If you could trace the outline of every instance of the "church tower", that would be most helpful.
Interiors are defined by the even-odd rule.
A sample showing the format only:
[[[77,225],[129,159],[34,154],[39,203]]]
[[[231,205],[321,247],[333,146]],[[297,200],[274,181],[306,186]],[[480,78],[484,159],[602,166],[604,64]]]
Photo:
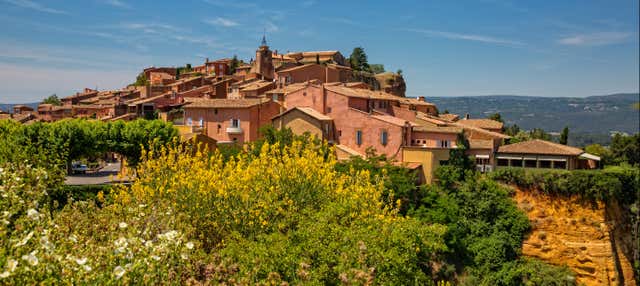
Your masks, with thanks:
[[[274,77],[274,68],[272,58],[272,51],[270,51],[266,41],[266,37],[263,35],[261,44],[256,51],[256,57],[255,64],[252,68],[252,72],[258,73],[258,74],[262,75],[263,79],[268,80],[272,80]]]

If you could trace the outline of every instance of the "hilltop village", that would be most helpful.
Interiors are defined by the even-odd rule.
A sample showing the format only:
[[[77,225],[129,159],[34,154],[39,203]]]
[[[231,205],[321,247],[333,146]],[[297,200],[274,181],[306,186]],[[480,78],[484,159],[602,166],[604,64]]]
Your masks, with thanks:
[[[11,118],[26,124],[37,121],[49,122],[67,118],[91,118],[107,121],[157,118],[173,123],[184,137],[205,136],[207,140],[216,144],[241,144],[259,139],[259,128],[268,124],[278,128],[289,128],[296,134],[310,133],[334,146],[338,160],[353,156],[365,156],[369,148],[419,172],[421,182],[430,183],[433,179],[433,171],[448,160],[450,149],[457,148],[459,134],[463,134],[468,143],[467,153],[474,157],[479,171],[488,172],[500,167],[516,166],[525,168],[584,169],[597,168],[600,158],[579,149],[542,140],[533,140],[509,145],[509,137],[503,133],[503,123],[489,119],[472,119],[467,116],[440,113],[437,107],[423,97],[409,98],[404,95],[404,81],[396,75],[387,74],[367,76],[354,72],[343,55],[337,51],[312,51],[281,54],[270,50],[264,37],[251,63],[239,62],[235,59],[206,60],[202,65],[187,68],[163,67],[146,68],[137,79],[141,83],[118,90],[100,91],[87,88],[82,92],[61,99],[61,105],[40,104],[36,110],[24,105],[15,106],[12,113],[0,114],[0,118]]]

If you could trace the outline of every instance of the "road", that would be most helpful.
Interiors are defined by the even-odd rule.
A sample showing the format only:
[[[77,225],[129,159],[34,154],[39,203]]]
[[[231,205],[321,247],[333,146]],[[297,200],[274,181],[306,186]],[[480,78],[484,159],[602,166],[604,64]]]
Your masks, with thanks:
[[[84,174],[79,174],[71,175],[67,176],[65,180],[65,184],[70,185],[83,185],[104,184],[108,184],[112,183],[119,182],[117,175],[120,169],[120,162],[115,163],[109,163],[103,168],[96,172]]]

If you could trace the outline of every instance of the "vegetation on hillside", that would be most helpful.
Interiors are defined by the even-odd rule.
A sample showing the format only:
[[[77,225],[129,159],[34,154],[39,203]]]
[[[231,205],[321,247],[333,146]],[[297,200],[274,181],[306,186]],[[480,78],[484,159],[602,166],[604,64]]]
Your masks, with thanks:
[[[46,98],[41,102],[44,104],[51,104],[57,106],[63,105],[61,101],[56,94],[52,94],[52,95]]]
[[[87,191],[88,195],[64,201],[50,192],[62,185],[48,170],[57,163],[55,154],[40,144],[0,148],[0,191],[7,200],[1,201],[0,281],[4,284],[32,284],[36,282],[55,284],[156,284],[289,284],[430,285],[444,281],[465,285],[575,285],[575,275],[565,267],[554,266],[521,257],[521,243],[530,227],[529,222],[510,197],[511,191],[490,178],[476,173],[463,151],[453,150],[448,164],[437,171],[438,182],[431,186],[415,186],[416,174],[371,150],[365,157],[338,163],[329,146],[309,135],[297,136],[290,131],[262,128],[264,139],[242,148],[231,148],[211,153],[191,145],[180,144],[174,137],[168,142],[130,151],[140,153],[136,179],[130,187],[120,186],[108,192],[101,187]],[[96,136],[89,133],[70,131],[86,124],[92,129],[113,131],[121,136],[97,136],[115,141],[97,139],[99,147],[142,137],[122,135],[127,127],[101,126],[96,122],[79,121],[62,123],[63,128],[48,124],[26,128],[2,121],[0,128],[12,131],[1,145],[22,144],[24,133],[36,136],[35,130],[48,130],[46,134],[70,132],[79,136]],[[56,150],[69,155],[74,141],[63,141]],[[143,130],[155,122],[131,122]],[[626,174],[617,177],[622,186],[630,182]]]

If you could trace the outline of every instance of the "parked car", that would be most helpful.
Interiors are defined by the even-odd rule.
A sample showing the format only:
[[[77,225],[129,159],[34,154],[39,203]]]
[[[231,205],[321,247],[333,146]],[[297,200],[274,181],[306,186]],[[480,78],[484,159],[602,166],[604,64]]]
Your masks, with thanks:
[[[73,163],[72,166],[72,173],[75,174],[84,174],[87,172],[88,168],[86,164],[77,163]]]

